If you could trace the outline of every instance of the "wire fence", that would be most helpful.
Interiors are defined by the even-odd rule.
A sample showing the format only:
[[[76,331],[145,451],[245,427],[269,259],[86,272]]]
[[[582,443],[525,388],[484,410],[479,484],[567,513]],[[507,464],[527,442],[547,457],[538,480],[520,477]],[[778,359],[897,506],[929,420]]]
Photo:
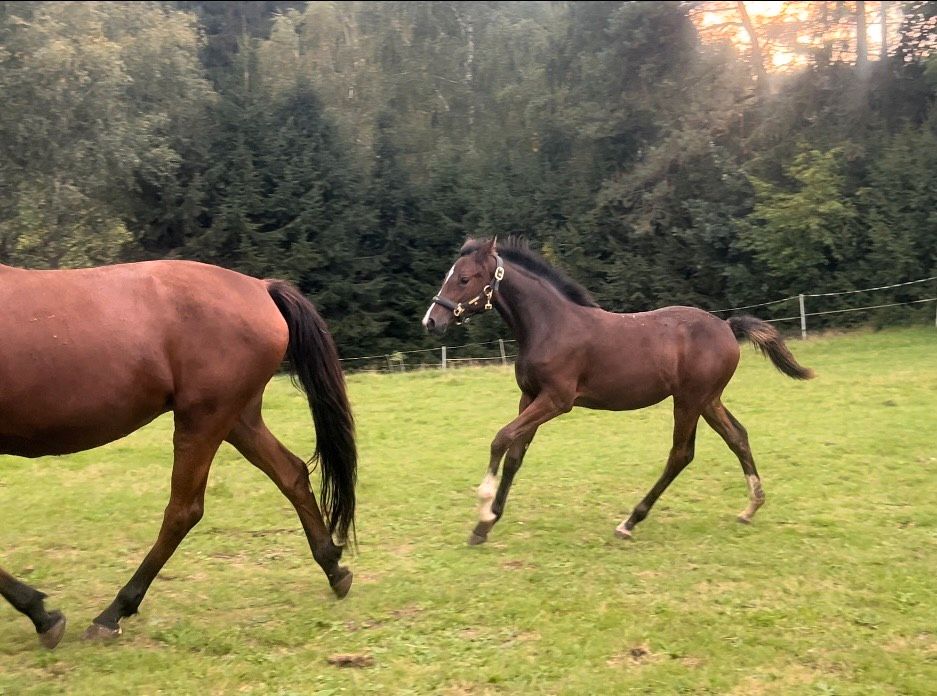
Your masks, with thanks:
[[[514,350],[516,340],[499,338],[491,341],[468,343],[450,346],[446,345],[435,348],[405,350],[382,354],[343,358],[341,359],[348,371],[380,373],[401,372],[422,369],[447,369],[472,365],[500,364],[506,366],[512,363],[517,354]]]
[[[797,303],[797,314],[790,313],[786,316],[762,317],[770,323],[800,322],[801,338],[806,340],[808,333],[808,318],[870,311],[889,308],[922,306],[931,303],[937,304],[937,275],[926,278],[870,288],[818,293],[805,293],[759,303],[707,311],[716,315],[758,309],[771,309],[769,313],[781,309],[780,305]],[[448,369],[473,365],[509,365],[517,357],[516,348],[516,340],[499,338],[494,340],[439,347],[396,351],[390,353],[341,358],[347,371],[380,373],[401,372],[418,369]],[[870,293],[920,284],[935,281],[934,296],[903,301],[830,309],[818,308],[810,312],[818,298],[836,298],[863,293]],[[937,310],[934,311],[934,325],[937,329]]]
[[[937,301],[937,275],[925,278],[875,287],[820,293],[804,293],[766,302],[743,306],[714,310],[709,310],[715,314],[727,313],[758,308],[767,308],[797,301],[799,313],[786,316],[766,318],[768,322],[776,323],[800,320],[801,338],[806,340],[808,329],[807,317],[827,317],[834,315],[869,311],[893,307],[921,305]],[[808,299],[823,298],[836,298],[863,293],[870,293],[921,284],[935,281],[935,296],[895,302],[885,302],[854,307],[840,307],[832,309],[820,309],[808,312]],[[934,323],[937,328],[937,312],[935,312]]]

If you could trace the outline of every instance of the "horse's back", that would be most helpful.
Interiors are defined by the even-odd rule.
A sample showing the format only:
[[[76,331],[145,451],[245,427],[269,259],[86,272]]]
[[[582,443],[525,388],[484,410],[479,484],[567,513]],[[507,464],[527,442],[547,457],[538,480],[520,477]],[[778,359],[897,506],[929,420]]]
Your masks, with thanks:
[[[576,403],[589,407],[616,410],[629,410],[646,407],[669,397],[687,394],[708,394],[721,391],[736,369],[739,357],[738,345],[728,324],[714,315],[694,307],[670,306],[647,312],[618,314],[599,310],[590,310],[592,316],[586,374],[581,381],[583,394]]]
[[[125,435],[187,399],[225,400],[261,388],[280,362],[288,339],[286,326],[261,281],[210,265],[181,261],[154,261],[66,271],[30,271],[6,267],[0,275],[0,422],[0,451],[30,456],[88,449]]]

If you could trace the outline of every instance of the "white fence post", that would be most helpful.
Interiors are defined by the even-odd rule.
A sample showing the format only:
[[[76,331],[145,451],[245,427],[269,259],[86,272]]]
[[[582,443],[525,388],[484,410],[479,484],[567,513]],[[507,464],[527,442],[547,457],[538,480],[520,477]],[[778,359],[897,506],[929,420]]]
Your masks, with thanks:
[[[443,370],[447,369],[447,352],[446,347],[444,344],[441,348],[441,367]]]
[[[804,295],[799,293],[799,300],[800,312],[801,324],[802,340],[806,340],[807,335],[806,318],[804,299]]]
[[[503,339],[498,338],[499,345],[502,364],[506,366],[506,355],[505,350],[504,343]]]

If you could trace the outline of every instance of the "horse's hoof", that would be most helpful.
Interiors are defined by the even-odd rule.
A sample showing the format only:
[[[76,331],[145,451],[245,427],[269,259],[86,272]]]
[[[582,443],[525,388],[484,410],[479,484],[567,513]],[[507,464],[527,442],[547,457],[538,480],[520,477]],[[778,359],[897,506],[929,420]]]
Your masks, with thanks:
[[[353,580],[353,574],[351,571],[347,571],[338,581],[331,585],[333,591],[338,599],[343,599],[348,593],[351,587]]]
[[[737,521],[742,524],[748,525],[752,523],[752,518],[747,516],[743,514],[737,515]]]
[[[60,611],[54,611],[49,616],[55,619],[53,625],[45,631],[39,634],[39,640],[42,646],[50,650],[54,649],[58,645],[64,634],[66,626],[66,618]]]
[[[470,533],[467,544],[470,546],[477,546],[483,544],[487,541],[487,535],[480,535],[474,532]]]
[[[615,536],[620,539],[633,541],[634,539],[632,531],[624,527],[624,525],[619,525],[614,532]]]
[[[123,630],[119,626],[116,628],[112,628],[93,622],[86,630],[82,636],[82,640],[104,642],[113,640],[120,636]]]

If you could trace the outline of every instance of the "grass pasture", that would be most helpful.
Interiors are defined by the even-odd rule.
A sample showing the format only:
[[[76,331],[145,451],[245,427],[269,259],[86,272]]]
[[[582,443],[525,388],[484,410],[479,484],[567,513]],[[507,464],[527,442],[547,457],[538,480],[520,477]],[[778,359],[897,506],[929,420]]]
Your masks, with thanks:
[[[225,445],[209,481],[205,516],[155,582],[137,616],[123,621],[124,635],[114,645],[83,644],[78,635],[127,580],[154,540],[169,487],[171,421],[164,417],[139,433],[97,451],[33,462],[0,456],[0,565],[46,592],[69,617],[68,632],[56,652],[41,651],[28,621],[0,602],[0,693],[163,693],[721,694],[933,694],[937,679],[937,330],[924,328],[856,333],[790,342],[797,358],[820,376],[808,384],[788,380],[748,347],[724,401],[747,428],[769,500],[751,527],[734,522],[748,495],[738,462],[713,432],[701,424],[696,457],[628,543],[613,538],[612,530],[657,479],[666,457],[671,423],[669,403],[626,414],[577,410],[541,428],[516,482],[504,519],[481,548],[464,545],[475,518],[474,490],[483,475],[491,436],[516,412],[517,390],[511,370],[495,367],[349,378],[360,441],[359,555],[348,558],[357,578],[348,599],[337,602],[311,557],[292,509],[267,480]],[[269,388],[265,413],[272,430],[298,454],[311,452],[312,428],[302,396],[279,378]],[[327,661],[338,653],[364,656],[371,665],[344,669]]]

